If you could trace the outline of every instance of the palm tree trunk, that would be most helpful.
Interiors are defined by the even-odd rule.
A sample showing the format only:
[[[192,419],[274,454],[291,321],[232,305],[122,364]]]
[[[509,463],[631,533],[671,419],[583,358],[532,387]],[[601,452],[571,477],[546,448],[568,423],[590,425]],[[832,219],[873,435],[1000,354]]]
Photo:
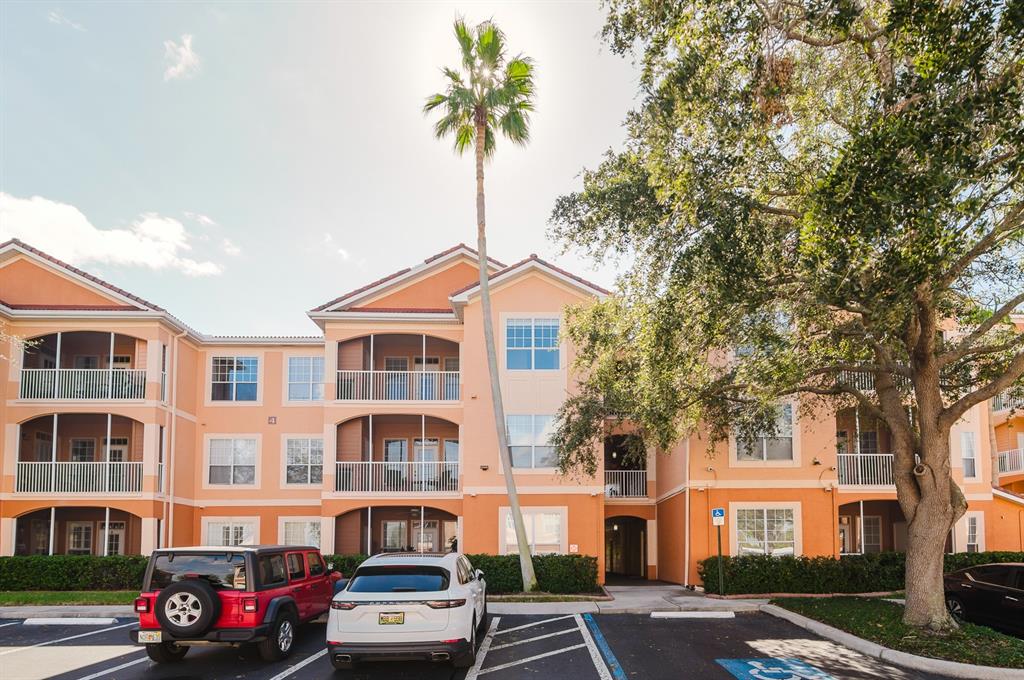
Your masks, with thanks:
[[[499,380],[489,288],[489,277],[486,244],[486,233],[484,179],[485,126],[478,122],[476,128],[476,172],[477,194],[476,198],[477,220],[477,242],[479,262],[479,279],[481,291],[481,308],[493,408],[499,451],[503,464],[506,487],[517,540],[524,591],[529,592],[538,588],[515,483],[507,439],[507,434],[503,403]],[[505,528],[499,527],[499,537]]]

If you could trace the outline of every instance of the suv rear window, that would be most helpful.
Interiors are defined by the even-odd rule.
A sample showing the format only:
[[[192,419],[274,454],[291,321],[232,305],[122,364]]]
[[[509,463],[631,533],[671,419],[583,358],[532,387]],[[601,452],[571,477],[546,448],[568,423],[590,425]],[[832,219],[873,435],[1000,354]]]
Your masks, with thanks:
[[[438,567],[398,565],[394,566],[366,567],[357,569],[346,590],[353,592],[374,593],[405,592],[430,592],[448,590],[450,578],[448,570]]]
[[[154,558],[153,568],[149,586],[149,590],[159,590],[187,578],[195,578],[202,579],[217,589],[245,590],[247,585],[245,556],[240,554],[208,553],[171,553],[169,554],[157,554]]]

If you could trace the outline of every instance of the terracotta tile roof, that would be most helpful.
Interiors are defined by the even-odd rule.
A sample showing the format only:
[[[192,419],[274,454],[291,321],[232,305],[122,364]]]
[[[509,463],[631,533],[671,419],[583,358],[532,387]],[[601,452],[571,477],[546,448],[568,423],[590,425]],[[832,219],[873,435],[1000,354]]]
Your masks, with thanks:
[[[323,311],[343,300],[367,291],[389,281],[405,274],[411,271],[412,267],[407,267],[370,283],[348,292],[310,310],[312,312],[318,312]],[[475,255],[479,255],[477,251],[463,243],[460,243],[454,246],[429,257],[424,260],[424,264],[428,264],[461,249],[465,249],[471,252]],[[505,266],[494,258],[488,257],[488,260],[499,266]]]
[[[18,239],[12,239],[0,244],[0,250],[10,245],[15,245],[44,259],[62,268],[86,279],[117,294],[130,299],[149,309],[162,312],[167,311],[159,306],[145,300],[58,259],[23,242]],[[130,307],[123,307],[119,309],[133,309]]]
[[[50,304],[18,304],[10,303],[0,300],[0,304],[15,310],[65,311],[145,311],[140,308],[132,306],[120,305],[72,305]]]
[[[611,295],[610,291],[596,284],[563,269],[539,257],[535,254],[531,254],[530,256],[518,262],[508,266],[490,276],[490,280],[494,280],[511,271],[531,261],[534,261],[567,277],[583,285],[607,295]],[[453,297],[465,292],[473,289],[479,286],[478,281],[467,285],[451,293],[449,297]]]
[[[399,313],[452,313],[452,308],[426,308],[404,307],[371,307],[351,307],[344,311],[357,312]]]

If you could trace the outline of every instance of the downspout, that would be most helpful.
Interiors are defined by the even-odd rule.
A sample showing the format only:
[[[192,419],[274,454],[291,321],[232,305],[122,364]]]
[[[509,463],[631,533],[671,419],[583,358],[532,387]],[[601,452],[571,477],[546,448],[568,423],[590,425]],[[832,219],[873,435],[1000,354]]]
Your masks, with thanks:
[[[690,586],[690,566],[691,544],[690,507],[691,492],[690,485],[690,471],[689,440],[687,440],[686,451],[686,459],[684,468],[685,474],[684,481],[685,503],[684,528],[685,532],[684,547],[684,586]]]
[[[184,331],[173,337],[172,350],[173,354],[171,376],[171,423],[168,450],[168,497],[164,505],[169,508],[169,515],[165,512],[167,519],[167,536],[166,547],[173,547],[174,508],[174,470],[177,415],[177,390],[178,344],[179,339],[188,333]]]

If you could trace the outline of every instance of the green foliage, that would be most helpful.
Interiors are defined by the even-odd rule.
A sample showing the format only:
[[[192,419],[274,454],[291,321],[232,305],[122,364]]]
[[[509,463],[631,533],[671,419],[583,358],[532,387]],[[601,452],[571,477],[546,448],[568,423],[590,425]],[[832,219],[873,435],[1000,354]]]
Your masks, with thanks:
[[[904,553],[883,552],[860,555],[848,555],[837,559],[830,557],[806,557],[750,555],[723,558],[725,594],[805,593],[811,594],[884,592],[901,590],[904,586]],[[946,554],[944,569],[946,573],[978,564],[1024,561],[1024,552],[994,551],[990,552]],[[698,572],[707,593],[719,593],[718,559],[715,555],[699,562]]]
[[[0,557],[0,591],[65,591],[88,590],[132,590],[137,591],[141,588],[148,558],[143,556],[109,556],[43,555],[39,556],[18,556]]]
[[[351,577],[357,567],[369,557],[364,554],[335,554],[329,555],[325,554],[323,556],[326,563],[330,564],[346,578]]]
[[[595,593],[599,590],[597,582],[597,559],[591,556],[573,555],[537,555],[532,558],[538,582],[538,589],[544,592],[562,594]],[[474,568],[483,571],[489,592],[495,594],[514,593],[523,592],[522,579],[518,554],[502,555],[475,554],[467,556]]]

